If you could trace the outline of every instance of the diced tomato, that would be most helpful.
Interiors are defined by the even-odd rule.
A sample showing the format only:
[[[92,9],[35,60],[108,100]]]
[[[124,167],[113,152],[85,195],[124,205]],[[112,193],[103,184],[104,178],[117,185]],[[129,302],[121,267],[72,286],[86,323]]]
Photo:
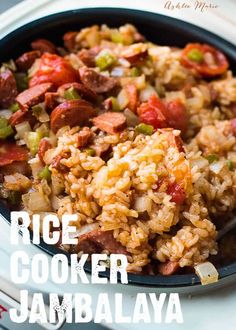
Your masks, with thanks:
[[[172,197],[171,201],[174,202],[179,205],[183,204],[186,198],[186,195],[184,190],[180,185],[176,183],[171,183],[173,184],[169,184],[167,190],[167,194],[171,195]]]
[[[176,100],[168,102],[166,106],[167,107],[167,111],[166,116],[167,114],[168,123],[169,127],[181,130],[182,133],[186,132],[188,123],[188,118],[186,109],[183,103],[178,99],[176,99]]]
[[[183,133],[187,130],[188,118],[186,109],[182,102],[178,99],[169,102],[165,104],[159,99],[158,99],[156,95],[152,95],[147,102],[142,103],[138,108],[137,111],[141,122],[147,124],[152,125],[155,129],[162,128],[166,128],[168,127],[181,130]]]
[[[199,74],[204,77],[213,77],[224,73],[228,69],[229,65],[228,61],[224,54],[215,48],[209,45],[205,44],[193,43],[189,43],[184,49],[182,53],[181,60],[182,65],[188,68],[193,69]],[[207,55],[211,57],[211,64],[207,59]],[[194,57],[190,55],[194,53],[199,55]]]
[[[131,111],[136,112],[138,101],[138,92],[137,87],[133,84],[129,84],[125,86],[125,89],[128,95],[129,101],[128,107]]]
[[[236,136],[236,118],[232,119],[230,123],[231,125],[232,134],[235,136]]]
[[[167,119],[165,115],[166,111],[165,106],[160,99],[158,99],[156,95],[151,95],[148,101],[143,103],[139,106],[137,110],[139,117],[140,121],[143,123],[151,125],[156,129],[160,128],[164,128],[168,126],[167,123]]]
[[[19,146],[14,143],[8,142],[0,142],[0,166],[3,166],[8,165],[14,162],[15,161],[24,161],[28,159],[28,153],[27,149],[24,148]]]
[[[77,72],[66,59],[54,54],[45,53],[41,57],[39,61],[39,67],[35,74],[34,74],[29,83],[30,87],[34,86],[38,84],[49,82],[53,83],[56,88],[64,84],[78,81],[79,77]]]

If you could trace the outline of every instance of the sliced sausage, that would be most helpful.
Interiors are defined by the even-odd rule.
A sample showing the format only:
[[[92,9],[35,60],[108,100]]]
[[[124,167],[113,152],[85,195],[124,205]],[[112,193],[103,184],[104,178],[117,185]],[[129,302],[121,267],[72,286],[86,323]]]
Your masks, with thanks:
[[[111,90],[115,87],[116,83],[116,81],[114,78],[108,77],[98,73],[94,70],[89,68],[81,68],[79,71],[81,80],[84,85],[95,92],[96,93],[103,93],[107,92]]]
[[[94,118],[93,119],[92,121],[94,125],[95,126],[101,130],[105,132],[110,134],[114,134],[119,132],[123,130],[126,126],[126,118],[122,113],[112,112],[106,112]]]
[[[45,95],[44,100],[46,109],[51,110],[52,110],[59,104],[58,100],[59,94],[56,92],[49,92],[45,93]]]
[[[100,47],[96,46],[96,47],[89,49],[82,49],[78,54],[79,59],[88,67],[96,67],[95,58],[100,51],[101,49]]]
[[[52,128],[53,132],[57,132],[61,127],[68,125],[71,127],[79,125],[79,126],[83,126],[86,122],[88,122],[90,118],[96,115],[96,111],[94,107],[88,102],[84,100],[68,100],[58,105],[52,112],[50,116],[51,126],[51,130]]]
[[[68,169],[65,165],[61,164],[61,160],[64,158],[66,158],[66,159],[70,157],[70,154],[65,152],[62,154],[60,154],[54,157],[51,163],[52,168],[53,168],[63,173],[65,173],[69,170]]]
[[[113,232],[111,231],[107,231],[105,232],[98,229],[97,229],[82,235],[78,238],[78,244],[74,247],[72,247],[72,251],[70,252],[77,252],[82,251],[89,254],[95,253],[99,253],[105,250],[106,250],[110,253],[121,254],[128,254],[127,251],[124,246],[121,245],[121,243],[117,242],[115,238],[113,236]]]
[[[95,144],[91,145],[91,148],[95,150],[96,157],[97,156],[102,158],[104,157],[109,154],[109,153],[112,149],[110,144],[104,143],[102,144]]]
[[[78,93],[81,97],[89,101],[96,101],[97,97],[97,94],[93,91],[84,85],[76,82],[72,83],[63,84],[63,85],[59,87],[57,91],[60,96],[63,97],[66,90],[70,88],[74,88]]]
[[[16,81],[13,74],[10,70],[6,70],[6,71],[0,73],[0,107],[5,108],[9,107],[12,103],[14,103],[16,97],[18,93],[17,90]]]
[[[158,267],[159,272],[161,275],[168,276],[173,274],[177,272],[179,268],[179,263],[176,261],[166,261],[168,262],[161,263]]]
[[[32,49],[39,51],[40,51],[41,54],[45,53],[49,53],[53,54],[57,53],[57,49],[55,45],[50,41],[46,39],[38,39],[34,41],[31,44]]]
[[[18,124],[25,121],[28,121],[31,127],[32,127],[36,124],[37,120],[36,119],[31,112],[23,112],[22,110],[18,110],[18,111],[11,115],[11,117],[9,119],[9,124],[13,127],[14,127]]]
[[[124,51],[123,50],[122,57],[124,58],[128,61],[133,65],[135,65],[139,64],[143,62],[147,59],[148,55],[147,46],[146,44],[134,44],[130,46]]]
[[[77,141],[79,149],[81,147],[85,147],[92,139],[94,135],[94,134],[90,128],[86,127],[84,127],[78,134],[78,141]]]
[[[40,51],[36,50],[35,50],[28,52],[24,53],[19,57],[17,58],[15,62],[17,66],[17,68],[21,71],[27,71],[32,66],[36,59],[40,57],[41,54]]]
[[[44,83],[42,84],[36,85],[26,90],[21,93],[16,97],[16,101],[17,101],[20,107],[23,111],[27,111],[29,107],[30,107],[38,103],[43,101],[45,93],[51,90],[53,85],[51,84],[53,83]]]
[[[47,138],[43,138],[40,142],[39,144],[38,151],[38,156],[40,160],[44,165],[45,163],[43,158],[46,151],[52,148],[52,146],[50,142],[49,142]]]
[[[72,31],[68,31],[70,32],[65,33],[63,37],[64,43],[65,48],[66,48],[71,52],[75,51],[76,49],[76,40],[77,32]]]
[[[6,175],[8,175],[16,173],[20,173],[27,176],[31,175],[31,170],[30,166],[27,161],[14,161],[12,163],[1,167],[1,174]]]
[[[19,146],[14,143],[10,142],[4,142],[0,141],[0,166],[3,166],[8,165],[16,161],[24,161],[28,159],[28,152],[26,148],[22,147]]]

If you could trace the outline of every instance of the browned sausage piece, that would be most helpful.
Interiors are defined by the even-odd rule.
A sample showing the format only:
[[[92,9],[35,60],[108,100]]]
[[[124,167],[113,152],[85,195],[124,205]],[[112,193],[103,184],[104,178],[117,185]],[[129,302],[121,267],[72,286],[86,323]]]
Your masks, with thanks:
[[[177,272],[179,268],[179,263],[176,261],[168,261],[163,263],[162,263],[158,266],[158,270],[160,274],[166,276],[171,275]]]
[[[45,163],[43,158],[46,151],[52,148],[52,146],[50,142],[49,142],[47,138],[43,138],[40,142],[39,144],[38,151],[38,156],[40,160],[44,165]]]
[[[90,232],[82,235],[78,238],[78,244],[74,247],[72,247],[72,251],[70,252],[77,252],[82,251],[89,254],[95,253],[99,253],[105,250],[106,250],[110,253],[121,254],[128,254],[127,251],[124,246],[121,245],[121,243],[117,242],[115,238],[113,236],[113,232],[111,231],[107,231],[105,232],[98,229],[94,230]]]
[[[59,104],[58,100],[59,94],[56,92],[49,92],[45,93],[45,99],[44,97],[45,105],[46,109],[51,110],[52,110]]]
[[[60,86],[57,91],[59,95],[59,96],[64,97],[64,94],[66,90],[70,88],[74,88],[77,91],[81,98],[88,99],[86,100],[92,101],[96,101],[97,97],[96,93],[95,93],[90,89],[82,84],[75,82],[73,83],[67,83]]]
[[[94,67],[96,66],[95,62],[95,58],[101,49],[100,47],[96,46],[96,47],[89,49],[82,49],[78,54],[79,59],[88,67]]]
[[[46,39],[38,39],[34,41],[31,44],[32,49],[40,51],[42,53],[50,53],[54,54],[57,53],[57,49],[55,45],[50,41]]]
[[[23,111],[27,111],[29,107],[30,107],[44,100],[44,96],[46,92],[50,91],[53,85],[50,83],[44,83],[42,84],[36,85],[26,90],[25,90],[16,97],[16,101],[17,101],[20,107]]]
[[[6,70],[6,71],[0,73],[0,107],[5,108],[9,107],[15,101],[15,97],[16,97],[18,93],[17,90],[16,82],[13,74],[10,70]]]
[[[6,165],[2,167],[1,168],[1,174],[6,175],[8,175],[16,173],[20,173],[27,176],[31,175],[31,170],[30,166],[27,161],[14,161],[13,163]]]
[[[76,39],[75,41],[77,33],[78,32],[70,31],[66,33],[65,33],[63,37],[64,43],[65,48],[66,48],[71,52],[75,51],[76,49]]]
[[[127,60],[133,65],[139,64],[146,60],[147,56],[148,56],[147,45],[145,44],[134,44],[130,46],[124,51],[123,50],[122,57],[123,57]]]
[[[94,70],[89,68],[81,68],[79,71],[81,80],[84,85],[92,90],[96,93],[103,93],[107,92],[111,90],[115,87],[116,83],[116,81],[114,78],[108,77],[98,73]]]
[[[126,126],[126,118],[122,113],[112,112],[106,112],[94,118],[93,119],[92,121],[95,126],[101,130],[108,133],[109,134],[114,134],[119,132],[123,130]]]
[[[40,57],[41,55],[40,51],[36,50],[35,50],[28,52],[24,53],[19,57],[17,58],[15,62],[17,66],[20,71],[26,71],[32,66],[36,59]]]
[[[14,127],[18,124],[25,121],[28,121],[31,127],[32,127],[36,124],[37,120],[35,116],[30,112],[23,112],[22,110],[18,110],[18,111],[11,115],[11,117],[9,119],[9,124],[13,127]]]
[[[68,100],[58,105],[52,112],[50,116],[51,126],[51,130],[52,128],[53,132],[57,132],[61,127],[68,125],[71,127],[79,125],[80,126],[84,125],[85,123],[89,121],[90,118],[96,115],[96,111],[94,107],[88,102],[84,100]]]
[[[84,147],[90,142],[94,135],[94,134],[90,128],[86,127],[84,127],[78,134],[78,148],[83,147]]]

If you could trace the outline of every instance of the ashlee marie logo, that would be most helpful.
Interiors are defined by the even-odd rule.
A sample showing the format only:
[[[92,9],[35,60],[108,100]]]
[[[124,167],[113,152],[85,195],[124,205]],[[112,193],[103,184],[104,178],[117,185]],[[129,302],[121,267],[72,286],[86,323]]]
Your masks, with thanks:
[[[129,289],[125,290],[125,294],[116,292],[118,277],[121,284],[128,284],[128,277],[126,269],[128,264],[127,257],[122,254],[111,254],[108,258],[107,254],[92,254],[91,259],[91,273],[90,277],[85,271],[85,263],[88,259],[88,254],[83,254],[78,261],[77,254],[71,254],[69,258],[60,252],[51,258],[41,252],[30,257],[24,250],[14,252],[11,256],[10,267],[11,281],[22,286],[31,280],[40,288],[50,280],[56,285],[61,285],[67,283],[74,284],[76,289],[83,288],[81,284],[86,285],[100,284],[100,293],[92,295],[82,292],[65,292],[62,296],[55,293],[44,294],[40,292],[31,294],[26,290],[20,290],[20,309],[10,308],[9,314],[12,321],[16,323],[26,322],[33,323],[38,322],[43,324],[61,322],[65,319],[66,323],[84,323],[92,321],[96,323],[137,323],[141,322],[148,323],[183,323],[183,317],[178,293],[149,293],[145,290],[141,293],[137,292],[132,301],[134,305],[129,307],[129,313],[125,304]],[[19,230],[22,234],[22,240],[24,244],[30,244],[30,227],[35,229],[33,233],[33,242],[39,245],[39,237],[41,232],[44,241],[48,244],[56,244],[60,237],[56,235],[50,235],[50,228],[62,225],[62,243],[67,244],[77,244],[76,240],[69,235],[76,230],[75,226],[70,226],[70,222],[75,220],[77,215],[68,215],[62,216],[61,223],[55,215],[47,215],[41,220],[39,215],[33,215],[31,222],[28,212],[11,212],[11,244],[17,245],[19,241]],[[101,274],[106,270],[106,265],[109,257],[109,281],[113,288],[112,293],[107,293],[104,284],[108,284],[108,279]],[[43,223],[42,231],[39,232],[39,223]],[[120,285],[118,291],[122,291]]]
[[[173,11],[173,10],[177,10],[192,9],[199,12],[203,12],[202,13],[208,10],[215,9],[216,9],[219,7],[218,5],[213,3],[214,2],[198,1],[177,1],[169,0],[165,2],[164,7],[166,9]]]

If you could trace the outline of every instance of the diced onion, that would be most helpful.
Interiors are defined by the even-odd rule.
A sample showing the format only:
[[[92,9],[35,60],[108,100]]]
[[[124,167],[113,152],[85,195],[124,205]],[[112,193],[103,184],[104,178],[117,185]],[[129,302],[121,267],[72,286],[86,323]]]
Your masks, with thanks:
[[[212,172],[216,174],[219,174],[223,167],[224,167],[225,163],[222,161],[217,161],[219,162],[215,162],[211,164],[210,165],[209,167]]]
[[[127,122],[127,125],[130,127],[134,127],[138,125],[139,124],[139,120],[138,116],[133,113],[132,111],[127,108],[127,109],[124,110],[124,114],[126,118]]]
[[[52,184],[52,191],[53,195],[57,195],[61,194],[64,190],[64,184],[60,177],[57,175],[53,175],[51,176]]]
[[[37,179],[38,178],[38,174],[43,168],[43,166],[41,162],[38,157],[36,157],[32,159],[29,162],[29,164],[31,168],[32,174],[34,179]]]
[[[3,109],[5,110],[0,110],[0,116],[5,118],[8,119],[11,117],[12,113],[12,111],[7,109]]]
[[[134,208],[137,212],[141,213],[146,211],[150,212],[151,211],[152,203],[151,199],[147,196],[140,196],[142,197],[137,197],[134,204]]]
[[[126,108],[129,103],[129,97],[125,89],[122,89],[118,95],[117,97],[117,101],[121,110]]]
[[[219,275],[216,269],[212,263],[208,262],[204,262],[204,263],[198,265],[194,267],[196,273],[200,279],[202,285],[205,285],[217,282],[218,280]]]
[[[91,223],[93,224],[88,224],[83,226],[77,230],[73,233],[70,234],[70,237],[73,238],[80,237],[80,236],[88,233],[92,231],[97,229],[99,227],[98,224],[99,223]]]
[[[24,139],[25,133],[30,132],[31,130],[31,129],[30,125],[28,121],[25,121],[20,123],[16,125],[15,124],[15,128],[17,132],[17,137],[21,138],[19,139]]]
[[[140,93],[140,101],[143,102],[147,101],[150,97],[150,96],[154,94],[155,95],[157,95],[157,93],[155,89],[155,88],[150,85],[149,85],[143,89]]]
[[[50,211],[51,209],[50,203],[48,197],[45,195],[44,195],[37,191],[33,191],[35,192],[30,192],[22,196],[22,199],[24,204],[26,208],[33,212],[37,212]]]

